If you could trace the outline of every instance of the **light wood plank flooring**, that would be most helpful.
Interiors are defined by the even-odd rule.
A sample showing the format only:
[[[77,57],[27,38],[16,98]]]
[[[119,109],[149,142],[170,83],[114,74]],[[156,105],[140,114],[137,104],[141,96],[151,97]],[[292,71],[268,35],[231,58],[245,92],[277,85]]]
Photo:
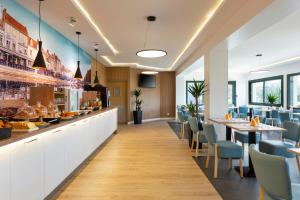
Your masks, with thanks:
[[[120,126],[117,134],[98,152],[88,161],[83,166],[81,170],[71,178],[68,182],[57,194],[54,198],[65,200],[90,200],[101,200],[113,199],[130,200],[155,200],[160,199],[177,200],[184,200],[203,199],[208,200],[221,198],[194,161],[187,145],[178,139],[165,121],[146,123],[142,125],[128,125]]]

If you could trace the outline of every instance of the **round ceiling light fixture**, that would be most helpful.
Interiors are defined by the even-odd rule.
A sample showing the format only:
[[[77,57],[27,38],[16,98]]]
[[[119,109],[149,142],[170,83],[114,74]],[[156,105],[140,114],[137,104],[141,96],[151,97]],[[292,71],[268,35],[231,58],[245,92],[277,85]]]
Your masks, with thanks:
[[[154,71],[144,71],[140,73],[150,75],[158,74],[160,72]]]
[[[159,49],[154,49],[148,48],[148,49],[146,48],[148,36],[149,22],[153,22],[156,21],[156,17],[154,16],[148,16],[147,19],[147,28],[145,33],[145,37],[143,50],[138,51],[136,54],[137,56],[145,58],[157,58],[162,57],[167,55],[167,52],[163,50]]]
[[[155,58],[162,57],[167,55],[167,52],[163,50],[149,49],[145,49],[147,50],[142,50],[137,52],[136,55],[140,57],[147,58]]]

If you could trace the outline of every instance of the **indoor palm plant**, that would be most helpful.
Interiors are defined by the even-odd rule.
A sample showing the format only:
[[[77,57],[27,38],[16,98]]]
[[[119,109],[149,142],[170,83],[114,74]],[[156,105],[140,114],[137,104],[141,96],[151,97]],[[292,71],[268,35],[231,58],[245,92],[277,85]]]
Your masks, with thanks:
[[[142,101],[140,98],[140,97],[142,93],[141,89],[135,89],[133,92],[133,94],[135,98],[135,111],[133,111],[134,123],[135,124],[141,124],[142,122],[142,111],[141,107]]]
[[[269,103],[271,106],[272,107],[274,105],[278,98],[278,96],[272,93],[270,93],[267,95],[267,99]]]
[[[206,91],[207,85],[206,86],[205,81],[201,82],[198,82],[194,80],[192,86],[191,84],[188,88],[188,92],[195,98],[195,112],[197,115],[199,107],[199,103],[198,101],[200,96],[204,95],[205,94],[207,90]]]

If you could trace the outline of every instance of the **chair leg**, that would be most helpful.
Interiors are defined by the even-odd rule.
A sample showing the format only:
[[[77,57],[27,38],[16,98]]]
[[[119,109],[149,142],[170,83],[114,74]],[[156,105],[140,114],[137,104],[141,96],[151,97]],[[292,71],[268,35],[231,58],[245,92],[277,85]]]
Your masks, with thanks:
[[[194,136],[192,139],[191,150],[193,150],[194,146],[194,140],[195,142],[194,138]]]
[[[210,157],[210,153],[209,150],[210,152],[209,145],[208,143],[207,153],[208,151],[207,155],[206,164],[205,163],[205,168],[208,168],[209,166]]]
[[[232,169],[232,159],[230,159],[232,158],[228,159],[228,168]]]
[[[217,178],[218,176],[218,150],[217,152],[218,148],[217,144],[215,144],[214,149],[215,150],[214,155],[215,156],[214,163],[214,178]]]
[[[263,189],[261,185],[259,188],[259,200],[264,200],[264,187]]]
[[[196,143],[196,147],[195,156],[197,159],[198,155],[199,143],[199,135],[197,132]]]
[[[185,125],[186,124],[182,123],[182,132],[181,139],[184,140],[185,130]]]
[[[239,161],[240,169],[240,177],[243,178],[243,161],[242,157]]]
[[[300,161],[299,156],[296,156],[296,159],[298,167],[299,173],[300,171]]]

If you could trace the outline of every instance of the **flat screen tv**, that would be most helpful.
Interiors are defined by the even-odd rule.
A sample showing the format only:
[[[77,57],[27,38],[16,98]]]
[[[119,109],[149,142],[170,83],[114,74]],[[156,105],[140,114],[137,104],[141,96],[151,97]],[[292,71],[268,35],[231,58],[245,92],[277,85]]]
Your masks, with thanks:
[[[139,87],[146,88],[155,88],[156,86],[156,76],[154,75],[144,74],[140,74],[139,79]]]

